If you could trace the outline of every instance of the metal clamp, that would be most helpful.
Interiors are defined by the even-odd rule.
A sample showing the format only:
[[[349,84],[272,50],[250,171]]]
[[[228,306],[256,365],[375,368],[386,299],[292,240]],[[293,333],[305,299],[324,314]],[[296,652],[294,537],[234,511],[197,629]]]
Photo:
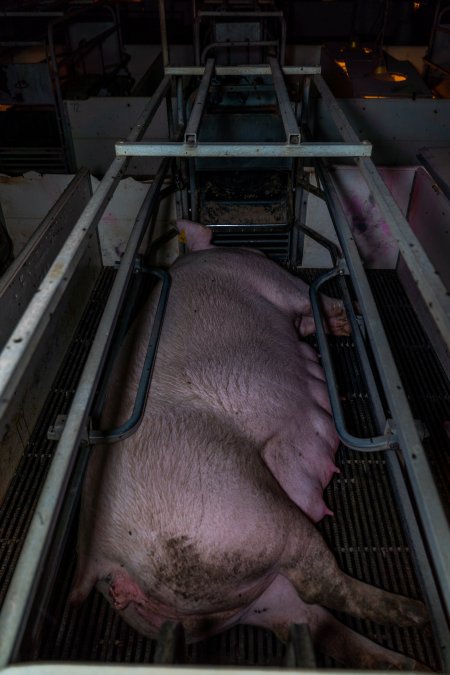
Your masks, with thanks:
[[[136,432],[142,421],[151,381],[160,336],[171,283],[170,275],[168,271],[157,268],[144,268],[142,272],[157,276],[162,282],[162,287],[156,311],[155,318],[150,336],[141,376],[138,387],[131,417],[121,425],[109,430],[90,430],[88,436],[89,444],[109,444],[123,440]]]
[[[334,269],[322,275],[310,285],[310,297],[313,314],[316,326],[316,335],[322,359],[322,365],[325,373],[331,406],[337,433],[341,441],[348,447],[354,450],[364,452],[370,452],[398,448],[398,435],[393,432],[388,420],[386,420],[385,434],[381,436],[363,438],[357,437],[349,433],[346,428],[341,404],[339,399],[337,382],[322,319],[319,296],[319,288],[329,280],[343,273],[339,267]],[[351,307],[346,302],[346,308],[353,331],[359,331],[357,320]],[[359,339],[357,346],[360,350],[364,342]]]

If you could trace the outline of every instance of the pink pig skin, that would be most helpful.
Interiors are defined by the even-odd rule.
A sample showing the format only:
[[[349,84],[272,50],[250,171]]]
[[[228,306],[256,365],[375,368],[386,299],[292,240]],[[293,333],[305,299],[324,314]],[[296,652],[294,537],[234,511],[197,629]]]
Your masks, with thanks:
[[[306,285],[261,255],[248,250],[210,247],[210,233],[198,224],[182,221],[179,225],[192,252],[176,261],[171,270],[172,286],[144,420],[135,435],[119,443],[93,449],[83,490],[77,570],[71,600],[80,603],[95,585],[130,625],[147,636],[156,637],[165,620],[181,621],[191,642],[241,622],[269,627],[285,640],[289,623],[308,623],[316,645],[341,662],[355,667],[427,670],[414,660],[382,648],[339,623],[321,605],[382,623],[391,622],[400,626],[421,625],[428,620],[423,604],[367,585],[344,574],[313,524],[329,512],[321,494],[335,471],[334,459],[337,443],[323,373],[314,350],[299,338],[314,329]],[[119,364],[114,370],[111,392],[102,424],[105,429],[127,419],[134,397],[158,293],[152,294],[123,347]],[[348,325],[339,302],[322,298],[331,331],[348,333]]]

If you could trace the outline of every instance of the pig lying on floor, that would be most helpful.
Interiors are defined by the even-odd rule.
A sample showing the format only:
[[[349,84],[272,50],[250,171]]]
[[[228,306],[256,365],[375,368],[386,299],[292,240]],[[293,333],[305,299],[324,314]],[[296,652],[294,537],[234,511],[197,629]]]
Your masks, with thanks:
[[[412,659],[382,648],[339,623],[322,605],[381,623],[388,622],[401,626],[420,626],[428,620],[425,607],[418,601],[388,593],[347,576],[339,568],[314,524],[330,512],[323,501],[323,491],[335,472],[334,455],[338,445],[322,370],[314,350],[299,338],[314,331],[307,286],[262,255],[249,250],[212,247],[209,231],[197,224],[180,221],[190,253],[178,259],[171,269],[172,285],[144,421],[133,437],[111,446],[94,448],[85,480],[80,527],[78,565],[71,601],[80,603],[95,585],[128,623],[147,636],[155,637],[166,620],[180,621],[192,642],[242,622],[272,629],[283,640],[290,623],[308,623],[316,646],[343,664],[364,668],[427,669]],[[133,401],[157,294],[152,294],[122,349],[121,363],[114,370],[112,394],[101,425],[107,429],[125,420]],[[323,298],[330,332],[348,333],[348,325],[340,301]]]

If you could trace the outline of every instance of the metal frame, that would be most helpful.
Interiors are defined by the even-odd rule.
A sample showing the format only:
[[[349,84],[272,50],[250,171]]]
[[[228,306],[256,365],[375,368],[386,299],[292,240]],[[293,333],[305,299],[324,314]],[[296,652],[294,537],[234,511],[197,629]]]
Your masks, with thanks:
[[[345,430],[336,391],[331,377],[332,367],[325,348],[326,338],[320,327],[318,288],[327,278],[340,272],[334,271],[312,286],[311,300],[318,328],[318,338],[321,344],[331,400],[338,404],[334,406],[338,429],[344,443],[358,449],[370,450],[401,447],[407,473],[415,498],[424,537],[431,552],[436,582],[446,610],[450,615],[450,530],[417,429],[408,404],[361,261],[342,210],[337,192],[322,159],[320,163],[320,175],[328,204],[363,314],[370,317],[366,327],[380,376],[394,420],[393,427],[385,418],[381,435],[373,439],[353,439]],[[354,159],[397,240],[400,253],[411,271],[447,346],[450,347],[450,297],[379,174],[367,152]],[[332,156],[330,144],[296,142],[295,128],[288,107],[292,110],[279,66],[271,60],[270,67],[288,141],[284,144],[266,144],[262,149],[255,144],[239,144],[199,143],[195,149],[189,149],[184,145],[130,144],[117,144],[116,149],[119,156],[130,152],[138,154],[169,153],[188,157],[211,156],[240,157],[244,156],[313,157]],[[344,144],[333,147],[344,156],[351,156],[356,144],[364,146],[346,118],[321,75],[313,75],[312,83],[328,107]],[[370,382],[369,389],[377,389],[364,352],[360,357],[366,377]],[[363,341],[353,316],[353,328],[361,349]],[[306,110],[302,112],[302,122],[308,124],[309,101],[304,101]],[[379,424],[383,424],[378,409]]]
[[[59,443],[2,608],[0,619],[0,668],[7,665],[19,643],[32,597],[36,591],[37,580],[42,572],[42,566],[61,507],[63,495],[75,462],[77,449],[85,434],[85,425],[102,367],[133,268],[135,256],[149,223],[152,209],[159,199],[159,192],[170,163],[167,159],[162,161],[160,169],[149,189],[132,231],[91,351],[84,369]],[[125,173],[128,159],[115,159],[55,260],[0,356],[0,416],[4,412],[26,368],[48,322],[85,248],[116,186]],[[142,136],[170,87],[170,78],[165,77],[148,103],[129,137],[133,141]]]
[[[384,426],[387,431],[382,435],[375,437],[361,438],[353,436],[347,431],[338,392],[338,387],[321,313],[319,290],[322,286],[332,279],[343,274],[343,269],[339,266],[317,278],[310,286],[310,297],[316,328],[316,335],[321,356],[322,366],[325,372],[331,406],[336,430],[341,441],[349,448],[362,452],[372,452],[398,448],[398,435],[394,432],[389,432],[389,424],[387,419]],[[363,341],[361,338],[359,325],[350,302],[346,301],[346,311],[352,327],[352,336],[358,348],[358,353],[366,367],[366,373],[369,369]],[[374,381],[371,377],[372,387],[368,387],[372,395],[374,390]]]
[[[88,440],[86,425],[96,387],[133,268],[136,253],[149,223],[149,215],[158,198],[160,188],[172,157],[221,156],[296,157],[357,156],[356,161],[396,238],[402,255],[414,278],[446,343],[450,344],[450,299],[381,179],[373,163],[369,158],[371,145],[358,139],[320,75],[315,75],[313,82],[328,106],[344,143],[278,143],[262,146],[253,144],[197,144],[196,148],[180,143],[138,143],[155,112],[170,90],[170,77],[166,75],[126,142],[116,145],[118,154],[60,252],[0,356],[0,416],[6,408],[16,385],[21,378],[64,289],[72,275],[110,197],[126,168],[128,156],[144,155],[165,156],[132,232],[96,337],[82,376],[3,606],[0,622],[0,667],[6,666],[14,654],[24,628],[30,601],[34,594],[60,510],[63,496],[74,465],[79,444]],[[421,540],[417,542],[416,559],[421,561],[423,575],[432,589],[431,609],[438,625],[443,616],[438,595],[443,598],[445,608],[450,614],[450,533],[421,442],[404,393],[357,249],[342,210],[332,178],[321,161],[319,167],[320,177],[363,314],[370,317],[366,327],[390,408],[392,412],[405,466],[413,491],[422,531],[432,558],[431,570]],[[391,450],[386,456],[402,495],[406,495],[406,487]],[[270,71],[275,74],[278,100],[287,103],[279,68],[271,64]],[[407,529],[419,532],[410,503],[407,499],[403,510],[408,515]],[[293,127],[289,113],[285,113],[284,126],[289,132]],[[18,671],[39,671],[39,666],[18,667],[14,669]],[[205,86],[212,70],[209,66],[203,71]],[[376,399],[375,404],[378,420],[382,424],[380,406]],[[65,666],[73,673],[84,666]],[[436,575],[438,591],[434,588],[432,572]],[[196,136],[200,124],[191,124]],[[60,673],[65,668],[58,664],[53,668]],[[313,291],[313,305],[317,315],[317,303]],[[198,105],[203,109],[205,90]],[[51,672],[52,667],[45,664],[45,672]],[[173,73],[179,76],[186,73],[179,70]]]
[[[136,432],[142,421],[151,381],[160,337],[171,284],[170,274],[164,270],[156,268],[143,268],[140,272],[158,277],[163,282],[151,333],[149,339],[148,345],[131,417],[121,425],[109,430],[91,430],[88,434],[88,444],[112,443],[124,440]]]
[[[223,10],[200,9],[198,0],[192,0],[194,32],[194,51],[196,64],[200,65],[203,61],[207,53],[210,49],[219,48],[226,49],[238,47],[266,47],[273,46],[278,47],[278,54],[280,62],[284,63],[285,58],[286,38],[286,24],[282,10],[263,8],[254,4],[253,9],[245,10],[236,10],[230,7]],[[203,19],[217,19],[215,18],[224,19],[228,18],[233,19],[269,19],[278,20],[280,24],[280,40],[261,40],[240,42],[236,41],[221,42],[211,43],[200,52],[201,47],[200,42],[200,24]],[[160,14],[165,13],[164,0],[160,0]]]
[[[325,191],[327,202],[354,286],[362,314],[370,318],[365,325],[380,377],[394,422],[396,433],[409,480],[412,488],[422,528],[422,535],[427,542],[431,553],[436,581],[446,612],[450,615],[450,529],[411,411],[387,339],[361,260],[335,186],[329,172],[319,165],[319,175]],[[378,408],[377,415],[380,424],[380,412]],[[429,607],[432,614],[436,608]],[[330,380],[327,373],[327,386]],[[410,544],[414,548],[415,542]]]

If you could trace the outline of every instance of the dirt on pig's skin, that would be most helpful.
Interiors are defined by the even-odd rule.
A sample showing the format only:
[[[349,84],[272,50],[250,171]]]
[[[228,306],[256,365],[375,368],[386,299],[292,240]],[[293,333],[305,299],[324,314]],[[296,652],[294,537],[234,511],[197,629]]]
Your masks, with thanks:
[[[84,483],[78,545],[78,564],[71,600],[81,603],[95,584],[124,619],[142,633],[155,638],[167,619],[181,622],[191,642],[241,622],[270,628],[283,638],[290,623],[308,623],[316,646],[340,662],[353,667],[421,669],[425,666],[373,643],[337,621],[324,607],[381,623],[388,622],[401,626],[420,626],[427,622],[426,608],[419,601],[394,595],[349,577],[341,571],[314,524],[330,512],[323,499],[323,491],[337,470],[334,461],[338,440],[333,423],[324,376],[315,351],[301,339],[315,330],[306,284],[260,255],[248,250],[222,249],[211,246],[210,232],[196,223],[180,222],[190,252],[171,267],[172,286],[144,419],[134,435],[112,446],[94,448]],[[112,375],[111,390],[101,425],[106,429],[125,420],[132,406],[158,294],[150,296],[125,342]],[[340,301],[322,298],[330,332],[348,334],[348,325]]]

